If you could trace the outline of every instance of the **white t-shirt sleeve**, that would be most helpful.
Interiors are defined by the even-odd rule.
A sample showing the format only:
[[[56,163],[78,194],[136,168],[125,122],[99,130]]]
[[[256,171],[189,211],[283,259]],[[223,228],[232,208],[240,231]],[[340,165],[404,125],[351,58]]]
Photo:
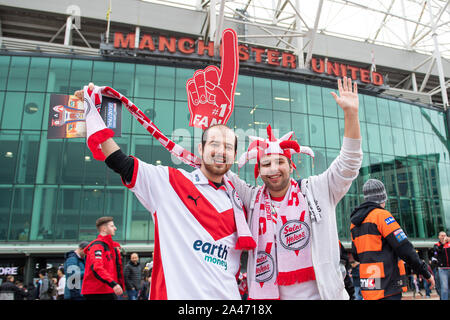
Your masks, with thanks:
[[[168,167],[164,166],[157,166],[149,164],[134,157],[134,170],[132,180],[129,182],[122,181],[124,185],[130,189],[136,196],[141,203],[150,213],[154,213],[157,209],[157,198],[155,190],[163,188],[169,183],[168,171]]]

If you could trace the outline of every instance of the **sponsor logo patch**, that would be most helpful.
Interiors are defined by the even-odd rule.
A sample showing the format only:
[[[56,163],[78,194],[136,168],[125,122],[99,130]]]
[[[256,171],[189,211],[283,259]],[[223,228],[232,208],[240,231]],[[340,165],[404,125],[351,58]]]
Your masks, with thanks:
[[[396,221],[395,220],[393,217],[389,217],[385,219],[385,223],[388,225]]]
[[[394,235],[396,238],[398,242],[400,242],[407,238],[405,233],[404,233],[402,229],[397,229],[399,230],[394,231]]]

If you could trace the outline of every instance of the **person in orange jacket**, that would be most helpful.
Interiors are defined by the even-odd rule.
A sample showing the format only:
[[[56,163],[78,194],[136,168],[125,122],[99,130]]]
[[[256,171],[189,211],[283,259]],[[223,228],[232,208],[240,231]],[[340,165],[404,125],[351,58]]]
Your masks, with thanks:
[[[406,291],[406,279],[404,261],[413,269],[416,274],[421,274],[434,288],[434,278],[428,271],[427,264],[421,260],[405,233],[390,212],[385,209],[387,194],[383,183],[376,179],[370,179],[363,185],[364,202],[352,212],[350,218],[351,222],[352,252],[355,259],[360,262],[360,276],[361,292],[364,300],[377,300],[381,299],[400,300],[402,296],[402,292]]]
[[[86,263],[81,294],[88,300],[114,300],[123,294],[124,282],[123,270],[120,252],[120,244],[111,240],[117,230],[112,217],[102,217],[96,220],[96,226],[99,233],[98,237],[89,244],[84,250],[86,257]]]

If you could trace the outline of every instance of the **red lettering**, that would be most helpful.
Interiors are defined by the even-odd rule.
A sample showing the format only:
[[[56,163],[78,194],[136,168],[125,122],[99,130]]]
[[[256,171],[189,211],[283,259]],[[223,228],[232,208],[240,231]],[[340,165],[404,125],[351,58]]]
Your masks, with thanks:
[[[249,50],[247,46],[245,45],[240,45],[238,46],[239,54],[239,59],[242,61],[247,61],[249,58]]]
[[[288,201],[288,206],[290,206],[294,205],[294,199],[296,199],[295,204],[295,206],[298,206],[299,204],[299,200],[298,195],[297,193],[293,191],[291,194],[290,199]]]
[[[278,51],[274,50],[267,49],[267,63],[271,65],[279,66],[280,64],[279,58],[280,54]]]
[[[197,51],[198,55],[204,55],[205,50],[207,50],[209,56],[212,57],[214,56],[214,42],[210,41],[208,44],[208,46],[205,46],[205,44],[203,40],[199,40],[198,42]]]
[[[324,62],[323,59],[319,59],[313,58],[311,60],[311,66],[313,71],[319,73],[323,73],[325,70]],[[318,68],[317,62],[319,62],[319,66]]]
[[[296,57],[294,54],[283,52],[282,55],[282,67],[285,67],[296,68]]]
[[[121,32],[117,32],[115,33],[114,42],[114,47],[117,48],[134,48],[135,36],[136,35],[132,33],[128,34],[127,35],[125,39],[124,38],[123,34]]]
[[[191,54],[195,52],[194,45],[195,45],[195,41],[193,39],[187,38],[182,38],[178,40],[178,50],[183,53],[187,54]]]
[[[372,72],[372,83],[375,85],[382,85],[384,83],[383,78],[383,77],[380,73],[376,72]]]
[[[359,69],[359,68],[352,66],[348,65],[347,67],[351,72],[351,77],[353,80],[357,80],[357,72]]]
[[[360,79],[362,82],[369,83],[371,82],[370,78],[370,74],[368,70],[360,68]]]
[[[329,75],[333,75],[339,77],[340,75],[340,64],[336,62],[332,63],[334,62],[327,61],[327,74]]]
[[[340,65],[341,71],[341,75],[342,77],[347,76],[347,66],[343,64]]]
[[[252,52],[255,52],[256,53],[255,57],[255,61],[258,63],[261,63],[262,61],[262,55],[265,51],[265,49],[257,48],[251,48]]]
[[[170,38],[169,42],[165,36],[160,36],[159,39],[159,43],[158,50],[162,52],[164,52],[166,48],[167,48],[169,52],[174,53],[176,52],[176,40],[174,37],[170,37]]]
[[[153,38],[149,35],[144,35],[141,40],[139,46],[139,48],[140,50],[147,49],[151,51],[153,51],[155,50],[154,41],[153,43]]]

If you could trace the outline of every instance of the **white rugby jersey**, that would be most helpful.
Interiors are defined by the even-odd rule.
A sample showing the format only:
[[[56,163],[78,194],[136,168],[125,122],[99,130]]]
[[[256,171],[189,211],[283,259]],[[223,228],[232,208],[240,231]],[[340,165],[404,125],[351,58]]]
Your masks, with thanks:
[[[150,295],[150,299],[200,300],[211,299],[241,299],[236,278],[239,272],[241,251],[235,249],[237,238],[236,226],[231,202],[223,185],[219,189],[207,179],[199,168],[190,173],[185,170],[162,166],[156,166],[146,163],[135,158],[133,178],[129,184],[123,182],[136,196],[143,205],[152,215],[155,225],[155,248]]]

